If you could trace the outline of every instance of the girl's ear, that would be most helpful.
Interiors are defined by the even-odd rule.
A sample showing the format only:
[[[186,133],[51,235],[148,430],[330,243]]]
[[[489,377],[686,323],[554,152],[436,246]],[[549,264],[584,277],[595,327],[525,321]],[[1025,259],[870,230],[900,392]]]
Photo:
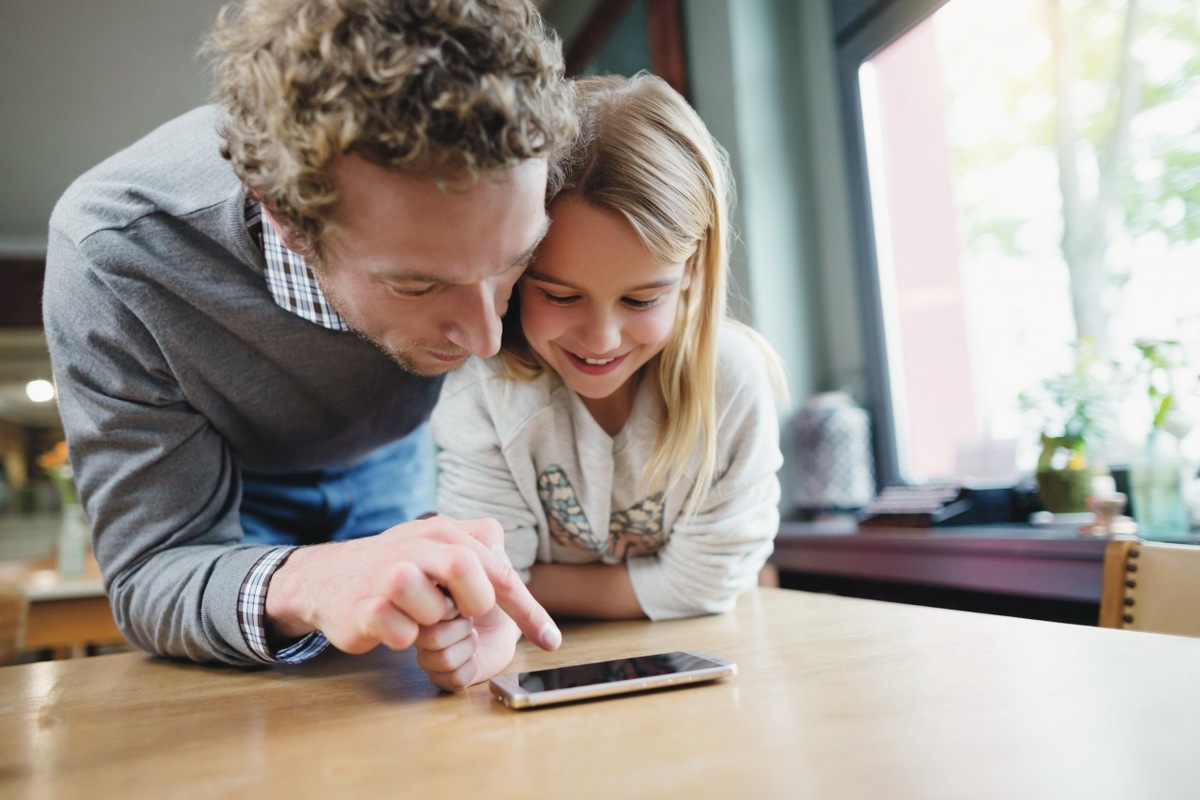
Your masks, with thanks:
[[[697,254],[693,254],[686,262],[684,272],[680,282],[680,293],[686,291],[691,285],[694,268],[697,257]]]

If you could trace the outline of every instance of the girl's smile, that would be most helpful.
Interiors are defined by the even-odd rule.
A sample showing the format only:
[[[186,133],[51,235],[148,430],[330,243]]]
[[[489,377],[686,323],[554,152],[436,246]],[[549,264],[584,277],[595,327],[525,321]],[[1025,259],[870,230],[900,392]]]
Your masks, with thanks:
[[[586,374],[593,375],[602,375],[618,367],[627,356],[600,358],[591,358],[567,351],[564,351],[577,369]]]

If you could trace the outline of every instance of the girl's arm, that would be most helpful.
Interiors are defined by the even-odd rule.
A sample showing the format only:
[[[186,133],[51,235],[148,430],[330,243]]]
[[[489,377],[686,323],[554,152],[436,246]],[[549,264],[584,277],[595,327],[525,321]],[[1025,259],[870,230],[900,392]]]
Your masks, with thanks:
[[[647,616],[656,620],[724,612],[733,609],[738,595],[756,586],[759,572],[771,554],[778,529],[780,488],[777,472],[782,465],[775,390],[766,361],[756,346],[744,333],[728,327],[723,330],[717,392],[718,479],[694,517],[676,519],[666,543],[656,554],[630,559],[627,563],[631,584]]]
[[[623,619],[646,618],[645,614],[634,592],[627,565],[538,563],[532,567],[530,580],[527,585],[534,597],[554,616],[562,616],[601,619]]]
[[[495,413],[493,392],[497,391],[497,381],[486,364],[474,360],[448,376],[431,418],[432,433],[438,452],[437,510],[439,514],[457,519],[491,518],[497,520],[505,531],[505,549],[514,567],[524,581],[536,558],[538,539],[535,516],[521,493],[501,445],[500,421]]]

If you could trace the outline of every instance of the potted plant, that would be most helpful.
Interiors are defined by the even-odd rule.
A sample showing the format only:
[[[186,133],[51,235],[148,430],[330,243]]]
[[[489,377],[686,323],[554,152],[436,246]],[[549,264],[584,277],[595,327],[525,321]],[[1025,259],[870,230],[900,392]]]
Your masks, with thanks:
[[[1112,403],[1113,365],[1101,362],[1089,338],[1074,345],[1075,355],[1071,369],[1046,379],[1036,388],[1020,394],[1020,402],[1024,410],[1038,419],[1041,446],[1036,468],[1039,499],[1046,510],[1055,513],[1086,513],[1093,477],[1109,473],[1097,457],[1098,445],[1106,433]]]

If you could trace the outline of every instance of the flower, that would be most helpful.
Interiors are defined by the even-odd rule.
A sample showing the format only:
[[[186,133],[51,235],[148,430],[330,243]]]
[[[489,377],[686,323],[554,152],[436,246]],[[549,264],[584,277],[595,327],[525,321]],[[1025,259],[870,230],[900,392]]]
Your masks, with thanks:
[[[51,449],[38,457],[37,463],[46,473],[55,487],[63,506],[72,505],[78,503],[73,480],[73,473],[68,456],[67,445],[65,441],[60,441]]]

